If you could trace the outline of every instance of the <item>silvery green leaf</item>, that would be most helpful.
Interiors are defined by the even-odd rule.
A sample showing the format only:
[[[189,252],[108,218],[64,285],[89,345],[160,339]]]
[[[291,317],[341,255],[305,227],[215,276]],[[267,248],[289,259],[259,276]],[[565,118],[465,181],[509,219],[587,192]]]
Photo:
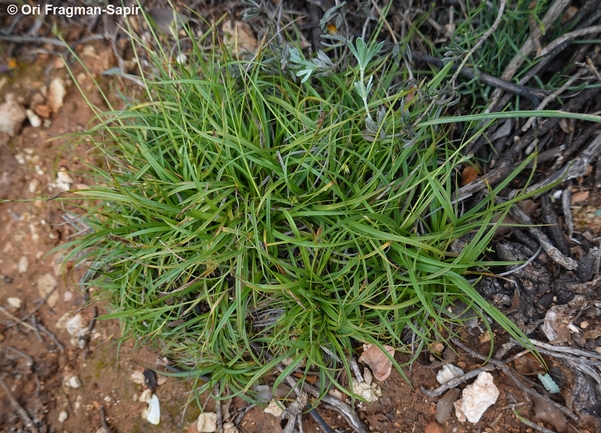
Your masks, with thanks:
[[[380,107],[377,111],[377,121],[379,125],[382,125],[384,121],[386,114],[386,110],[384,107]]]
[[[250,8],[245,10],[241,13],[241,18],[243,22],[249,21],[253,19],[258,17],[260,14],[260,10]]]
[[[363,97],[365,93],[364,92],[364,85],[360,81],[356,81],[354,84],[354,86],[359,96]]]
[[[356,57],[359,63],[361,68],[364,69],[368,61],[366,61],[366,54],[367,48],[365,43],[363,39],[361,38],[357,38],[356,43]]]
[[[290,62],[298,64],[300,64],[305,60],[302,56],[302,54],[298,49],[294,47],[290,47],[289,50],[289,56]]]
[[[352,41],[349,40],[347,43],[349,49],[356,59],[359,61],[359,55],[357,50],[353,44]]]
[[[312,74],[313,70],[308,69],[305,69],[297,71],[296,76],[300,77],[304,76],[301,81],[301,83],[303,83],[307,81],[310,77]]]
[[[333,35],[323,34],[324,35],[320,35],[320,38],[327,40],[334,41],[339,41],[336,43],[329,43],[322,41],[322,44],[327,47],[334,48],[341,47],[348,43],[347,39],[341,36],[337,35]]]
[[[380,127],[378,125],[372,118],[368,117],[366,119],[366,131],[373,135],[375,135]]]
[[[326,11],[320,21],[320,25],[325,33],[328,22],[337,15],[340,17],[346,14],[346,8],[347,2],[343,2],[334,6]],[[338,24],[337,27],[341,27]]]
[[[408,61],[412,63],[413,61],[412,52],[409,44],[408,43],[405,47],[405,54],[407,57]]]
[[[373,76],[370,76],[370,77],[366,86],[365,87],[365,91],[366,97],[371,91],[371,90],[373,82]]]
[[[333,63],[331,60],[323,51],[319,50],[317,56],[317,58],[313,59],[313,63],[320,69],[324,70],[333,68]]]

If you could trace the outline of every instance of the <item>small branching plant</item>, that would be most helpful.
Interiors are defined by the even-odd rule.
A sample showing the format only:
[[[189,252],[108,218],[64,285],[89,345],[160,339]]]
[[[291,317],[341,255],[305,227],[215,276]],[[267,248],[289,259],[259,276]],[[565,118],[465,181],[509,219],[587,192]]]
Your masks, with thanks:
[[[525,337],[512,322],[486,302],[468,281],[492,265],[484,257],[496,227],[519,197],[497,204],[495,198],[517,172],[467,206],[459,196],[459,167],[470,160],[461,153],[475,131],[466,128],[462,141],[452,143],[449,124],[432,125],[446,110],[437,98],[445,87],[449,66],[418,85],[404,81],[402,68],[393,67],[378,43],[357,39],[347,45],[353,56],[341,70],[319,71],[328,64],[325,58],[306,61],[297,47],[291,50],[293,71],[266,67],[261,49],[253,60],[237,60],[223,47],[205,52],[195,44],[183,65],[164,52],[150,57],[154,71],[144,79],[146,98],[99,115],[98,122],[85,135],[105,161],[93,170],[92,186],[63,199],[83,200],[83,218],[91,231],[70,244],[70,257],[89,268],[84,283],[109,300],[111,313],[104,317],[121,319],[126,334],[155,345],[192,377],[201,378],[199,392],[221,386],[221,395],[239,395],[252,400],[253,387],[285,360],[286,369],[276,375],[275,387],[292,371],[318,372],[321,393],[335,386],[348,393],[349,357],[364,343],[393,346],[411,362],[430,342],[452,337],[464,319],[476,316],[493,320],[514,337],[525,342]]]

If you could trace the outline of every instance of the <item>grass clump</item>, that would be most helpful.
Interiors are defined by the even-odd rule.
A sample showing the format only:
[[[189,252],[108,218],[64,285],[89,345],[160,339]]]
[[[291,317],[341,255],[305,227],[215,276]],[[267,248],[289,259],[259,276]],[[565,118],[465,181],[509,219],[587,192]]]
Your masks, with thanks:
[[[483,258],[498,221],[518,198],[497,205],[493,199],[512,177],[467,206],[458,196],[459,168],[469,160],[460,153],[473,132],[467,129],[461,142],[451,144],[449,125],[425,126],[419,122],[436,120],[443,114],[447,68],[415,88],[402,80],[402,71],[374,45],[355,40],[351,50],[357,58],[345,70],[316,74],[302,81],[292,71],[270,67],[260,54],[251,61],[235,60],[224,51],[207,54],[195,47],[184,66],[162,53],[153,57],[154,75],[146,78],[147,99],[100,115],[98,124],[86,134],[106,162],[93,170],[95,186],[72,193],[77,200],[84,199],[85,220],[91,231],[71,244],[73,256],[90,267],[86,284],[108,296],[113,310],[109,317],[122,319],[127,334],[156,344],[192,376],[208,378],[201,391],[220,383],[223,393],[246,394],[284,358],[292,361],[275,382],[293,370],[319,370],[322,393],[332,386],[343,388],[339,373],[348,369],[348,359],[360,343],[387,344],[414,356],[431,341],[449,337],[462,316],[450,313],[450,306],[460,303],[477,314],[490,316],[517,339],[523,334],[509,320],[487,303],[466,279],[466,274],[490,265]],[[463,249],[452,249],[458,239],[468,243]]]

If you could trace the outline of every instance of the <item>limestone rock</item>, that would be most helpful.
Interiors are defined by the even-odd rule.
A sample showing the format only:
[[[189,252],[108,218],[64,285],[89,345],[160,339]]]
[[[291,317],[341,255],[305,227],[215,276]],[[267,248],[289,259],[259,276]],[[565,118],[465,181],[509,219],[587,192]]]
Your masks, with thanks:
[[[499,391],[493,382],[493,378],[491,374],[487,372],[481,372],[478,376],[475,382],[465,388],[462,394],[462,398],[454,403],[457,417],[460,422],[465,422],[467,420],[474,424],[478,422],[488,407],[495,403],[499,395]]]
[[[0,105],[0,133],[6,133],[11,137],[15,136],[20,131],[22,123],[27,117],[25,109],[17,102],[16,97],[12,94],[6,94],[6,102]]]

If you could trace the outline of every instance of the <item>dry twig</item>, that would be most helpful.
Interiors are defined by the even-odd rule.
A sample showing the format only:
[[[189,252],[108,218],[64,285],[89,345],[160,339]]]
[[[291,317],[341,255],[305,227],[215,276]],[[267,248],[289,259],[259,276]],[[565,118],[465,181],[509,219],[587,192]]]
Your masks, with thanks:
[[[577,73],[572,76],[566,83],[554,92],[546,97],[536,108],[536,110],[542,110],[552,101],[560,95],[566,90],[578,79],[586,72],[585,69],[580,69]],[[522,128],[523,132],[527,131],[532,125],[537,118],[535,117],[531,117]]]
[[[1,311],[11,319],[18,323],[19,324],[35,332],[37,330],[31,325],[23,321],[17,317],[15,316],[6,309],[4,307],[0,306],[0,311]]]
[[[586,28],[577,30],[564,34],[549,44],[544,48],[541,51],[535,58],[539,58],[544,56],[548,54],[559,47],[565,44],[578,37],[590,34],[597,33],[601,33],[601,26],[593,26]]]
[[[452,77],[451,81],[455,84],[458,75],[461,71],[469,59],[473,54],[490,36],[498,27],[501,21],[506,4],[506,0],[502,0],[498,6],[499,9],[495,20],[490,29],[483,34],[478,41],[466,54]]]
[[[556,433],[555,431],[547,429],[547,428],[540,426],[539,425],[520,416],[514,411],[514,415],[515,414],[517,419],[524,424],[534,429],[543,433]]]
[[[27,412],[19,403],[10,390],[10,389],[3,380],[0,376],[0,388],[2,388],[24,424],[26,428],[30,429],[32,433],[37,433],[38,429],[35,424],[32,420]]]
[[[535,227],[531,219],[517,206],[512,206],[509,213],[521,224],[526,225],[531,235],[535,237],[545,251],[556,263],[569,270],[573,270],[578,268],[578,263],[571,258],[567,257],[563,254],[553,245],[551,243],[546,235],[537,227]],[[497,196],[494,200],[501,201]]]
[[[335,397],[328,395],[322,396],[322,401],[332,407],[343,416],[354,430],[360,433],[366,433],[365,428],[350,406]],[[314,397],[319,398],[320,394],[319,390],[306,382],[303,384],[303,388]],[[297,381],[295,381],[289,374],[286,379],[286,381],[297,394],[300,392]],[[277,367],[281,372],[285,369],[281,365]]]
[[[515,55],[506,68],[502,76],[503,80],[511,80],[524,61],[534,49],[534,45],[533,38],[530,36],[522,46],[519,53]],[[566,8],[568,7],[572,0],[556,0],[554,4],[549,9],[542,20],[542,25],[549,28],[551,24],[556,21]]]
[[[601,150],[601,132],[582,152],[562,169],[549,176],[542,181],[526,189],[526,193],[529,193],[538,189],[546,187],[556,182],[572,179],[583,176],[594,159],[597,158]]]
[[[423,386],[419,389],[430,398],[436,397],[442,394],[448,390],[454,388],[460,384],[476,376],[485,371],[490,371],[495,368],[488,366],[484,366],[486,367],[477,368],[459,377],[457,377],[445,383],[437,388],[433,390],[426,390]]]

